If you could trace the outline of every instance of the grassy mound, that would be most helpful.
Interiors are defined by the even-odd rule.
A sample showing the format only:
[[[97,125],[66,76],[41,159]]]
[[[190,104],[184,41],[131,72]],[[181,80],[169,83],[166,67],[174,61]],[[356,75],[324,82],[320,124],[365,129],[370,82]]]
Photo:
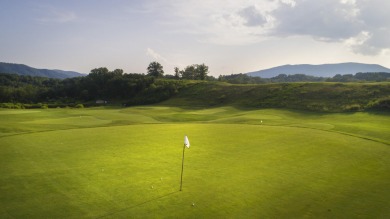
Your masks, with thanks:
[[[238,107],[280,108],[306,110],[322,112],[335,112],[358,111],[373,109],[388,111],[390,110],[390,83],[283,83],[252,85],[236,85],[221,83],[212,83],[193,83],[182,89],[176,97],[166,101],[166,104],[174,106],[180,105],[185,106],[191,105],[212,106],[217,106],[234,105]]]

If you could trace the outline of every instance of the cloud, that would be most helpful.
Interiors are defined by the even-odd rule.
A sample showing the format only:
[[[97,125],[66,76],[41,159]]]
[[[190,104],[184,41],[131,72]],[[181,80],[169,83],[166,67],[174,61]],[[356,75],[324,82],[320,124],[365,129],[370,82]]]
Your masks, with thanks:
[[[292,7],[295,7],[296,3],[296,1],[294,0],[280,0],[281,3],[288,5]]]
[[[314,1],[296,0],[295,7],[290,7],[286,5],[280,5],[272,14],[278,24],[275,27],[270,33],[274,36],[286,37],[291,36],[309,36],[317,40],[329,42],[339,42],[348,46],[353,52],[368,55],[376,55],[390,48],[390,41],[382,34],[389,34],[390,30],[388,23],[390,16],[388,12],[390,9],[390,2],[379,0],[318,0]]]
[[[238,15],[245,19],[245,25],[250,26],[261,26],[267,23],[267,19],[266,18],[260,11],[256,9],[256,7],[252,5],[245,8],[238,12]]]
[[[372,34],[366,31],[362,31],[357,35],[349,38],[345,40],[345,44],[350,47],[353,51],[357,53],[361,53],[363,52],[368,54],[369,53],[374,54],[372,53],[376,53],[377,52],[372,49],[374,48],[369,49],[367,46],[366,42],[370,39],[372,38]],[[369,50],[371,51],[368,51]]]
[[[157,61],[162,61],[166,63],[167,61],[168,60],[156,52],[152,49],[151,48],[147,48],[146,54],[147,56],[152,58]]]
[[[176,0],[170,0],[170,5],[165,7],[165,19],[161,23],[165,25],[169,25],[170,30],[175,29],[175,32],[183,34],[183,33],[190,34],[196,37],[198,41],[215,44],[230,45],[239,45],[255,43],[264,40],[260,37],[264,32],[272,26],[273,20],[267,13],[277,4],[273,1],[265,0],[260,1],[256,0],[228,1],[224,0],[205,1],[191,0],[182,1]]]
[[[331,41],[338,41],[347,38],[360,32],[358,23],[355,19],[351,17],[355,9],[354,5],[341,3],[339,0],[321,0],[311,1],[297,0],[294,8],[287,5],[281,4],[279,8],[273,11],[272,15],[278,23],[270,33],[276,36],[308,35],[320,40]]]
[[[351,48],[353,52],[360,54],[367,55],[375,55],[379,54],[384,53],[390,50],[390,40],[388,36],[390,35],[390,29],[382,29],[380,30],[376,30],[373,32],[363,31],[359,34],[346,40],[345,39],[346,46],[347,45]]]
[[[188,0],[184,1],[176,0],[164,0],[164,12],[157,7],[154,8],[155,12],[162,13],[162,24],[179,33],[193,34],[200,42],[228,45],[244,45],[253,44],[273,38],[284,38],[294,36],[301,36],[310,37],[317,41],[344,44],[354,52],[367,55],[374,55],[390,49],[390,41],[387,37],[390,31],[389,20],[390,22],[390,1],[380,0],[318,0],[314,1],[308,0],[250,0],[232,1],[220,0],[208,1]]]

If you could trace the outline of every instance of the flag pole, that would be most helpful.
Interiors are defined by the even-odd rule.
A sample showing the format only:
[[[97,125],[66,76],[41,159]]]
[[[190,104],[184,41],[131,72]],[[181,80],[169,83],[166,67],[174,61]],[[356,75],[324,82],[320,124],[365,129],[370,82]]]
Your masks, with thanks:
[[[180,190],[181,192],[182,190],[182,181],[183,177],[184,163],[184,155],[186,144],[184,144],[183,149],[182,164],[181,175]]]

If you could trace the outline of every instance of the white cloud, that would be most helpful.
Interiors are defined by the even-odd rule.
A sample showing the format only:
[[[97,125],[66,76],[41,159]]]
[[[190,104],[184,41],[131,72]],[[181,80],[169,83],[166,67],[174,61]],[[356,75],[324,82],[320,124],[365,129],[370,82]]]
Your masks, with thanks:
[[[359,51],[359,48],[363,45],[371,38],[372,38],[372,34],[371,34],[367,31],[362,31],[357,35],[349,38],[345,40],[345,44],[350,47],[357,51]]]
[[[350,38],[346,40],[345,39],[345,44],[350,47],[350,49],[354,52],[358,54],[369,55],[375,55],[387,53],[390,49],[390,40],[388,36],[390,35],[390,30],[383,29],[381,30],[377,30],[373,33],[371,33],[367,31],[363,31],[356,36]]]
[[[267,23],[267,21],[266,16],[261,13],[256,7],[252,5],[245,8],[238,12],[238,16],[239,15],[241,19],[245,19],[245,20],[244,24],[248,26],[261,26]]]
[[[289,5],[292,7],[295,7],[296,3],[296,1],[292,0],[280,0],[282,4],[283,3]]]
[[[271,30],[272,35],[277,36],[310,36],[317,40],[332,42],[340,42],[350,47],[353,52],[362,54],[371,55],[380,54],[382,51],[390,48],[390,41],[383,37],[383,34],[388,34],[390,30],[389,22],[390,18],[388,11],[390,10],[390,1],[378,0],[359,0],[318,0],[314,1],[296,0],[296,5],[293,7],[282,5],[271,13],[277,21],[277,26]]]
[[[356,4],[356,0],[340,0],[340,3],[345,4],[355,5]]]
[[[273,24],[274,19],[268,14],[277,6],[278,2],[266,0],[245,0],[239,1],[227,0],[204,1],[192,0],[181,1],[177,0],[171,0],[168,9],[164,12],[167,19],[161,22],[177,32],[190,34],[196,36],[199,41],[207,43],[227,45],[238,45],[255,43],[263,40],[262,36]]]
[[[365,54],[378,54],[382,51],[390,48],[390,42],[382,35],[390,33],[390,27],[388,23],[390,19],[390,1],[384,0],[281,0],[244,0],[240,1],[230,0],[218,0],[210,1],[188,0],[184,1],[178,0],[161,0],[148,5],[148,9],[160,14],[161,24],[172,32],[193,35],[199,42],[227,45],[245,45],[257,43],[272,38],[281,38],[295,36],[307,36],[319,41],[325,42],[342,43],[350,47],[353,52]],[[370,38],[361,41],[364,32],[369,33]],[[161,5],[164,5],[164,10],[161,10]]]
[[[162,56],[156,52],[152,49],[151,48],[147,48],[146,54],[147,56],[152,58],[157,61],[167,62],[167,59]]]

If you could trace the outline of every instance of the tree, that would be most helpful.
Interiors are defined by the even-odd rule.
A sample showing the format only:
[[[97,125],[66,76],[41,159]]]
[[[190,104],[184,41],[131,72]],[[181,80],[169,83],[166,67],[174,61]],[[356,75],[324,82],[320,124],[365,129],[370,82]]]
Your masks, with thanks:
[[[178,67],[175,67],[174,69],[175,75],[173,76],[177,79],[181,78],[180,77],[180,71]]]
[[[124,72],[123,71],[122,69],[116,69],[110,73],[114,74],[112,75],[118,76],[122,76]]]
[[[201,80],[205,80],[207,76],[208,72],[208,66],[205,65],[205,64],[201,64],[196,66],[197,77]]]
[[[91,77],[97,77],[97,78],[105,75],[109,73],[109,70],[105,67],[102,67],[98,68],[92,69],[89,75]]]
[[[204,80],[207,78],[208,70],[208,66],[207,66],[204,64],[192,64],[194,65],[187,66],[184,70],[182,74],[182,77],[185,79],[200,80]]]
[[[163,68],[163,66],[159,63],[155,61],[153,62],[151,62],[147,68],[147,73],[149,76],[158,77],[162,77],[164,73]]]
[[[182,78],[184,79],[188,79],[192,80],[196,79],[196,70],[195,65],[189,65],[191,66],[187,66],[182,73]]]

